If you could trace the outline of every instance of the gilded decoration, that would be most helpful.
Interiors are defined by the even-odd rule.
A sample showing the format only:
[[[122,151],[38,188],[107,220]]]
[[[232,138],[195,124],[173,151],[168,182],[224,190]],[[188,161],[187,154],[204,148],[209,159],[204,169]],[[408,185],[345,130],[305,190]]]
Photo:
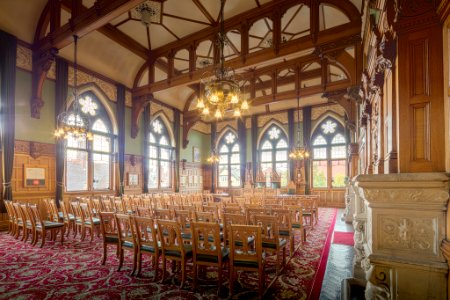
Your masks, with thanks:
[[[283,124],[288,124],[288,119],[287,112],[281,112],[283,113],[278,113],[262,115],[258,116],[258,127],[263,127],[270,121],[274,119],[282,123]]]
[[[342,106],[337,104],[332,104],[334,105],[331,105],[315,107],[312,108],[311,117],[312,120],[316,120],[326,113],[327,111],[331,111],[343,117],[345,115],[345,111],[343,107]]]
[[[219,122],[217,124],[217,132],[222,132],[223,129],[228,126],[229,127],[230,127],[237,131],[237,121],[235,120],[227,120],[229,121],[225,121]]]
[[[211,132],[211,128],[210,124],[204,123],[206,122],[199,121],[194,124],[191,129],[194,130],[195,130],[204,134],[210,134]]]
[[[174,122],[174,117],[173,110],[167,107],[155,102],[151,102],[150,109],[151,116],[153,116],[157,113],[161,111],[164,112],[164,113],[170,122]]]
[[[89,83],[95,83],[105,94],[108,98],[110,100],[115,102],[117,98],[117,91],[116,87],[112,84],[106,82],[92,75],[86,73],[82,71],[78,70],[78,79],[77,77],[78,83],[77,81],[78,86],[80,86]],[[74,83],[73,68],[69,66],[69,85],[73,87]]]
[[[17,49],[16,66],[19,68],[32,72],[32,53],[31,49],[25,47],[18,44]]]
[[[133,106],[132,105],[132,96],[131,92],[127,91],[126,90],[125,97],[125,105],[129,107]]]

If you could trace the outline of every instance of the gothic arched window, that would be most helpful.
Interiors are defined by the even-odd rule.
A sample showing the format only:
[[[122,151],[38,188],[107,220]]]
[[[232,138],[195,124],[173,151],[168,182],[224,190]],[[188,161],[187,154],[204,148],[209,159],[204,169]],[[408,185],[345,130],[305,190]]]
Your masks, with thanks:
[[[218,166],[218,185],[220,188],[235,187],[241,187],[240,168],[240,149],[237,136],[230,129],[222,136],[219,142],[218,147],[218,152],[220,159]]]
[[[346,140],[344,129],[341,123],[331,117],[327,117],[316,128],[312,137],[312,170],[313,188],[341,188],[345,186],[346,166]]]
[[[148,168],[148,188],[155,189],[166,188],[170,188],[172,184],[172,166],[171,164],[173,148],[168,130],[161,117],[158,117],[150,123],[150,127],[148,139],[148,157],[149,161]]]
[[[287,186],[288,180],[288,140],[284,131],[277,125],[273,124],[264,132],[259,144],[260,160],[261,168],[266,177],[266,183],[268,187],[271,181],[270,175],[274,170],[281,177],[281,186]]]
[[[66,190],[70,191],[110,190],[113,189],[113,178],[112,157],[114,150],[114,142],[115,136],[112,130],[112,124],[104,107],[94,94],[90,92],[86,92],[78,97],[82,115],[87,118],[91,130],[93,134],[93,140],[80,139],[69,136],[66,141],[66,151],[65,162],[66,166],[65,170]],[[75,121],[75,114],[73,118]]]

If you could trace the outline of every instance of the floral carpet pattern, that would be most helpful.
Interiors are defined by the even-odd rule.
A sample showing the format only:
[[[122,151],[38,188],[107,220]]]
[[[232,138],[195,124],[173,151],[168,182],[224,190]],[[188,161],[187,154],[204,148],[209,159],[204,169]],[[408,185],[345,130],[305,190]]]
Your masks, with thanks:
[[[217,299],[217,270],[213,268],[207,270],[205,277],[199,279],[199,286],[196,292],[192,292],[192,263],[188,263],[188,278],[184,288],[179,289],[179,272],[173,273],[169,266],[165,281],[161,284],[161,260],[159,264],[160,271],[157,281],[153,281],[153,267],[148,256],[144,256],[141,277],[131,276],[132,258],[130,253],[126,253],[124,264],[121,271],[117,271],[118,262],[114,246],[109,246],[108,257],[105,265],[100,265],[103,249],[101,238],[96,238],[91,244],[88,237],[84,243],[70,236],[62,246],[59,241],[47,241],[43,249],[15,239],[5,232],[0,232],[0,299],[162,299]],[[275,256],[269,256],[265,274],[268,287],[264,296],[265,299],[307,299],[313,285],[323,250],[329,234],[329,229],[335,219],[336,209],[328,208],[319,208],[319,223],[307,233],[307,242],[299,243],[300,237],[296,236],[296,250],[294,256],[290,258],[284,271],[279,275],[275,276]],[[232,299],[257,299],[257,273],[241,271]],[[225,280],[219,298],[228,298],[228,280]],[[223,274],[228,278],[228,273],[226,269]]]

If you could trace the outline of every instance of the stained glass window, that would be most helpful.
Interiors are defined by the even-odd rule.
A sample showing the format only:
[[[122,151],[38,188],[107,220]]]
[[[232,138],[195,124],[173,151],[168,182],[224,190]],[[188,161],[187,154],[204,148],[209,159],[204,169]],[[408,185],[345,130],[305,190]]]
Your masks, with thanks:
[[[149,162],[148,179],[148,188],[155,189],[166,188],[170,188],[172,184],[172,158],[173,148],[171,144],[168,130],[160,116],[158,117],[150,123],[150,129],[148,141],[148,158]]]
[[[312,141],[312,156],[313,160],[312,165],[313,188],[341,188],[345,186],[346,168],[346,139],[343,126],[335,119],[331,117],[328,117],[319,124],[313,134]]]
[[[241,187],[240,166],[240,150],[237,137],[235,133],[230,130],[229,129],[222,137],[219,141],[219,147],[220,159],[218,167],[218,186],[222,188],[235,187]]]
[[[261,168],[266,177],[266,184],[269,188],[271,184],[271,179],[270,175],[274,170],[281,178],[281,187],[287,186],[288,180],[288,142],[287,137],[283,130],[277,125],[273,124],[264,132],[259,144],[259,155],[261,164]]]
[[[111,190],[113,188],[112,181],[112,156],[114,152],[114,142],[116,137],[112,132],[112,124],[104,107],[94,94],[89,92],[80,95],[79,101],[81,112],[88,120],[93,136],[93,140],[89,141],[86,139],[75,139],[70,135],[66,141],[66,166],[65,170],[66,190],[69,191]],[[75,125],[76,119],[81,123],[81,118],[77,118],[73,115],[70,117]]]

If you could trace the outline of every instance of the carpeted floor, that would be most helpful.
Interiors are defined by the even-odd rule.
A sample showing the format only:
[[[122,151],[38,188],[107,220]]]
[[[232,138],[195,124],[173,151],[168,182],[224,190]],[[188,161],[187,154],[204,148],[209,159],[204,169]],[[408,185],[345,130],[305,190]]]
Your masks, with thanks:
[[[118,264],[114,248],[110,245],[109,257],[104,267],[100,264],[103,246],[99,238],[92,243],[75,240],[70,237],[62,246],[59,242],[47,242],[42,249],[16,240],[3,231],[0,235],[0,299],[216,299],[217,284],[214,280],[217,274],[213,269],[206,273],[206,278],[199,280],[200,285],[196,293],[192,292],[191,264],[188,265],[188,280],[184,289],[179,290],[179,273],[167,275],[165,283],[153,282],[153,269],[146,255],[143,264],[143,272],[140,278],[129,276],[132,265],[132,256],[127,256],[121,272],[116,271]],[[264,298],[269,299],[307,299],[311,292],[313,284],[321,286],[321,279],[316,280],[316,276],[326,242],[329,244],[329,229],[335,219],[336,209],[319,208],[319,223],[307,234],[307,240],[303,245],[296,241],[297,248],[293,257],[289,260],[286,268],[281,275],[275,276],[274,256],[269,258],[269,263],[266,272],[266,282],[269,286]],[[257,297],[257,273],[243,272],[240,274],[233,299],[252,299]],[[228,280],[222,289],[221,298],[228,298]]]

